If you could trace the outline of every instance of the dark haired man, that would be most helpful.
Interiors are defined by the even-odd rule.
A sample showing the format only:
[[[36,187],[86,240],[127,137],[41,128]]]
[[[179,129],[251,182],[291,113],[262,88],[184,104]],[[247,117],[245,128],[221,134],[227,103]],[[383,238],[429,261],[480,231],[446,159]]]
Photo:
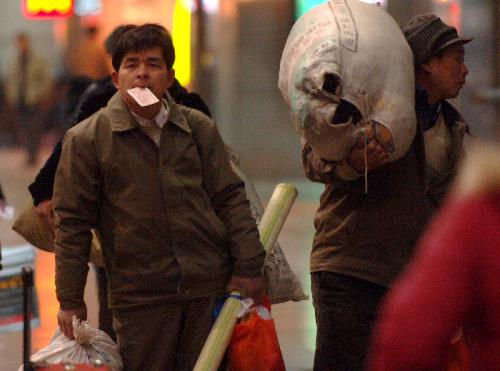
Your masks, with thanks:
[[[106,107],[68,131],[64,139],[63,149],[54,187],[54,207],[56,218],[56,291],[60,306],[58,317],[61,330],[72,338],[71,317],[85,318],[86,312],[83,296],[90,245],[90,229],[95,228],[99,234],[109,282],[110,306],[113,310],[115,328],[126,370],[192,370],[211,327],[211,316],[216,300],[225,290],[238,289],[245,296],[260,300],[263,289],[262,269],[264,254],[250,210],[242,182],[232,170],[222,141],[214,123],[202,113],[176,104],[163,94],[174,82],[173,55],[164,52],[173,49],[171,38],[165,29],[157,25],[146,24],[129,31],[122,36],[113,54],[113,80],[118,90]],[[143,106],[133,99],[130,89],[148,88],[158,102]]]
[[[44,221],[48,228],[53,229],[53,207],[52,200],[55,174],[61,153],[62,145],[62,140],[55,145],[52,153],[38,173],[35,180],[28,187],[33,199],[35,210],[40,218]],[[110,77],[92,82],[80,98],[74,113],[69,119],[68,125],[70,127],[85,119],[105,106],[117,90]],[[107,333],[114,339],[117,339],[112,326],[112,314],[108,307],[107,292],[107,281],[104,268],[95,266],[99,304],[99,313],[98,318],[99,328]],[[188,92],[176,79],[168,91],[175,102],[201,111],[210,116],[210,112],[205,103],[197,93]],[[105,40],[105,48],[110,58],[121,36],[127,31],[137,27],[137,25],[128,24],[117,26]]]

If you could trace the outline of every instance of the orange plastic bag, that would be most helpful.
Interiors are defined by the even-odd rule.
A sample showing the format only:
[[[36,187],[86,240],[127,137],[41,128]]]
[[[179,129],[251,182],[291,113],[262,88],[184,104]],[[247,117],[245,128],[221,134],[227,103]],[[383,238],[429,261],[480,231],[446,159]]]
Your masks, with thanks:
[[[227,361],[227,370],[232,371],[285,371],[285,367],[278,340],[273,319],[262,319],[255,307],[252,307],[249,320],[244,320],[237,324],[235,328],[226,353]],[[270,318],[270,308],[268,302],[266,307]]]

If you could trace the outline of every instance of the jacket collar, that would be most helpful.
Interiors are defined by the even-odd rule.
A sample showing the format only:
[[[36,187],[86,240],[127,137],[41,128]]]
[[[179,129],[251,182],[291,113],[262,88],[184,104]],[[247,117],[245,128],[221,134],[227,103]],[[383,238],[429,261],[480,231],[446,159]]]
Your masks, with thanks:
[[[458,123],[466,127],[466,130],[468,134],[469,132],[469,126],[465,120],[461,115],[448,101],[444,100],[443,99],[442,106],[442,110],[443,116],[448,126],[452,126]]]
[[[441,112],[442,101],[438,101],[438,102],[432,105],[428,103],[429,94],[424,90],[417,85],[415,95],[416,109],[416,113],[422,130],[425,131],[433,127],[437,122]]]
[[[111,124],[111,127],[113,131],[119,132],[131,130],[139,127],[139,125],[128,108],[123,101],[121,92],[117,91],[107,104],[107,109]],[[167,105],[169,110],[169,116],[167,124],[172,124],[189,133],[191,133],[191,129],[185,117],[182,113],[178,106],[174,101],[171,96],[167,93],[162,102]]]

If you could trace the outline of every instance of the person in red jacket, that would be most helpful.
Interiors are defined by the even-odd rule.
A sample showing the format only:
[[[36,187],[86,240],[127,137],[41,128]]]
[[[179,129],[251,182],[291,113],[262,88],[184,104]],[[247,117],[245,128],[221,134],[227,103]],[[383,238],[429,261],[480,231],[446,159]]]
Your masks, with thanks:
[[[382,308],[380,320],[374,333],[368,370],[444,370],[452,352],[451,340],[461,327],[470,355],[470,363],[473,370],[498,370],[500,365],[500,151],[498,147],[471,153],[461,172],[454,189],[442,210],[438,213],[421,241],[414,259],[388,296]]]

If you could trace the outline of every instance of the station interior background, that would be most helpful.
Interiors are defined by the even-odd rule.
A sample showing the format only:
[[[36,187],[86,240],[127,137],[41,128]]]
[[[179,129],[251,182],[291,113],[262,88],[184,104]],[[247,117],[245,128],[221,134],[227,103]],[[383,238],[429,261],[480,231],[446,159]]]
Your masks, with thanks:
[[[57,18],[49,17],[27,18],[20,4],[25,1],[2,1],[0,12],[0,77],[3,85],[9,84],[9,65],[15,55],[15,35],[22,30],[30,34],[34,51],[48,60],[55,82],[71,70],[71,57],[83,41],[85,28],[95,26],[98,30],[96,43],[101,44],[109,32],[119,24],[153,22],[162,24],[173,33],[178,55],[175,67],[182,82],[191,90],[200,94],[209,106],[225,140],[240,156],[242,167],[254,182],[264,202],[268,200],[276,183],[294,182],[299,190],[299,197],[280,237],[286,255],[305,289],[309,294],[308,259],[313,233],[313,216],[322,187],[306,181],[301,167],[300,140],[292,125],[289,114],[277,88],[279,64],[285,41],[301,6],[308,5],[306,0],[75,0],[73,15]],[[434,13],[457,28],[461,34],[475,39],[466,46],[466,62],[470,71],[460,97],[452,100],[471,127],[472,136],[467,139],[466,145],[476,140],[499,141],[500,131],[500,0],[389,0],[380,2],[401,26],[415,14]],[[8,200],[19,212],[29,201],[27,188],[62,133],[65,124],[57,123],[47,128],[37,165],[28,169],[24,165],[23,154],[12,132],[13,125],[7,112],[0,111],[0,180]],[[287,367],[290,371],[311,369],[315,330],[311,300],[276,306],[275,316]],[[0,370],[9,370],[19,366],[22,345],[20,333],[0,333]],[[47,332],[34,331],[33,340],[35,350],[47,343],[55,325],[55,308],[42,318],[54,317],[41,325]],[[0,238],[4,248],[26,243],[11,230],[12,221],[0,220]],[[39,283],[39,290],[51,290],[51,254],[39,253],[37,263],[47,280]],[[45,298],[41,296],[39,305],[43,308]],[[309,1],[309,5],[323,1]]]

